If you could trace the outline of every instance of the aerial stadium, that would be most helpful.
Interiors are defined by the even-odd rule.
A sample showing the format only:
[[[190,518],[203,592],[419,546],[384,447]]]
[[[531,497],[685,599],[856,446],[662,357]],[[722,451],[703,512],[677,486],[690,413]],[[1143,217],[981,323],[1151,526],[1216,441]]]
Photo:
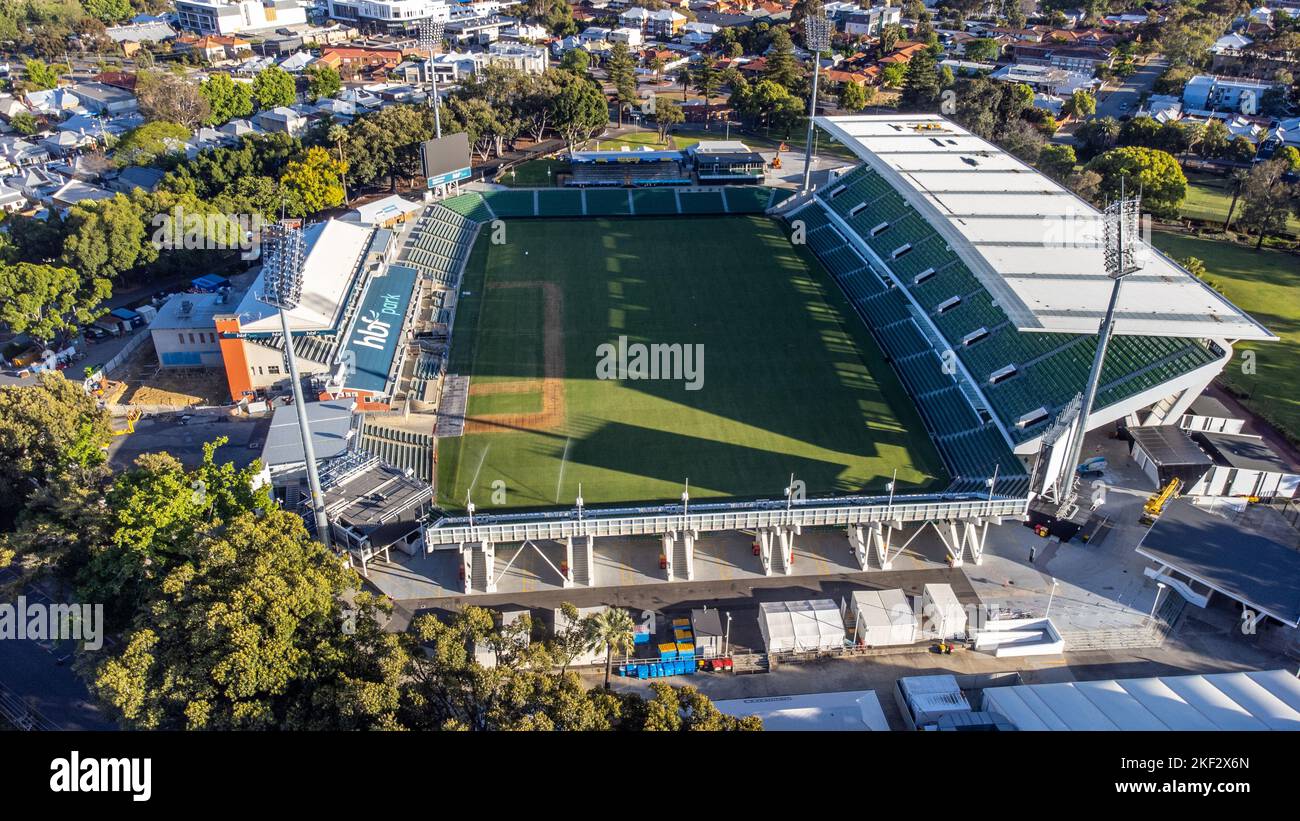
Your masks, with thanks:
[[[987,524],[1022,517],[1061,466],[1038,459],[1084,391],[1112,284],[1105,267],[1104,214],[1016,158],[939,116],[818,118],[817,124],[860,159],[811,191],[792,195],[755,186],[514,189],[462,194],[429,209],[415,229],[416,238],[445,211],[479,227],[463,265],[439,410],[435,478],[440,517],[425,531],[429,546],[459,547],[466,557],[466,588],[489,577],[494,543],[553,538],[567,544],[572,568],[600,535],[661,535],[668,559],[690,563],[690,544],[700,531],[744,529],[759,534],[767,572],[783,573],[781,556],[803,526],[843,526],[860,561],[890,566],[890,532],[908,522],[935,522],[955,563],[979,556]],[[1275,339],[1268,330],[1139,238],[1139,271],[1127,277],[1085,432],[1120,421],[1135,427],[1177,419],[1231,358],[1234,341]],[[599,351],[637,345],[702,351],[702,383],[693,391],[683,378],[601,378]]]

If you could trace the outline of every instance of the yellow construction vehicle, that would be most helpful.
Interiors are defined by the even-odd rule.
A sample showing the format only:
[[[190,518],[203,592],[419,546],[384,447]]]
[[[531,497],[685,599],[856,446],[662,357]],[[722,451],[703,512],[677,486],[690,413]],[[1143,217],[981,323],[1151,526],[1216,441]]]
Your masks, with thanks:
[[[1142,515],[1140,519],[1141,523],[1149,525],[1154,523],[1168,503],[1178,496],[1183,486],[1183,481],[1175,476],[1160,490],[1151,496],[1144,505]]]
[[[111,435],[115,437],[132,434],[136,423],[140,418],[143,412],[138,408],[133,408],[128,414],[125,419],[125,427],[119,429],[115,428],[111,431]]]

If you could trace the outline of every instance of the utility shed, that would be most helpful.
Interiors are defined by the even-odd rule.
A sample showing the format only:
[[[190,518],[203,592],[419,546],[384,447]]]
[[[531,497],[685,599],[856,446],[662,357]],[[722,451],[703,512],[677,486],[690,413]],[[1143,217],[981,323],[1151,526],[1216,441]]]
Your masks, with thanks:
[[[967,620],[966,612],[949,584],[926,584],[923,588],[923,614],[926,621],[926,629],[939,639],[960,638],[966,636]]]
[[[838,606],[829,599],[783,602],[765,602],[760,604],[759,621],[767,652],[779,652],[828,650],[842,647],[845,639],[845,630]]]
[[[721,616],[721,611],[715,608],[705,608],[691,611],[690,619],[693,636],[697,654],[706,658],[720,656],[724,653],[724,628]]]
[[[952,713],[968,713],[972,710],[955,677],[950,674],[903,677],[896,682],[895,696],[901,713],[910,730],[935,725],[942,716]]]
[[[1300,730],[1300,680],[1286,670],[1274,670],[1166,677],[1011,686],[986,689],[983,694],[984,710],[1002,715],[1020,730],[1166,730],[1189,731],[1242,730]]]
[[[901,589],[876,591],[855,591],[852,597],[855,622],[853,639],[856,643],[871,647],[911,644],[917,640],[917,625],[915,613]]]
[[[1213,466],[1213,461],[1188,435],[1183,429],[1173,425],[1130,427],[1128,432],[1132,439],[1130,454],[1138,465],[1157,487],[1163,487],[1174,478],[1182,479],[1185,490],[1198,482]]]

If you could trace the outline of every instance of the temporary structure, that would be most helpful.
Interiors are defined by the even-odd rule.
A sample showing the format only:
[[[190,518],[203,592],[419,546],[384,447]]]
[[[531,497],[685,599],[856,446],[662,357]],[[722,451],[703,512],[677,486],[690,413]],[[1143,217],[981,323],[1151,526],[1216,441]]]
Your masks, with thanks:
[[[1300,730],[1300,680],[1286,670],[1273,670],[1180,676],[993,687],[983,690],[983,710],[1003,715],[1020,730]]]
[[[900,589],[877,591],[855,591],[852,597],[855,619],[854,640],[864,645],[874,647],[908,644],[917,641],[917,628],[916,617],[906,597]]]
[[[709,658],[724,655],[724,630],[720,611],[715,608],[705,608],[691,611],[690,624],[697,652],[702,657]]]
[[[943,715],[954,713],[970,712],[972,708],[959,686],[954,676],[950,674],[904,677],[897,680],[895,695],[902,715],[911,730],[936,724]]]
[[[762,720],[765,731],[889,731],[889,726],[875,692],[870,690],[851,691],[727,700],[716,701],[715,705],[722,713],[736,717],[757,716]]]
[[[843,646],[845,637],[844,625],[838,606],[830,599],[761,603],[759,616],[760,628],[768,652],[809,651],[835,649]]]
[[[923,588],[923,614],[926,623],[925,628],[933,636],[940,639],[961,638],[966,635],[967,617],[965,610],[948,584],[926,584]]]

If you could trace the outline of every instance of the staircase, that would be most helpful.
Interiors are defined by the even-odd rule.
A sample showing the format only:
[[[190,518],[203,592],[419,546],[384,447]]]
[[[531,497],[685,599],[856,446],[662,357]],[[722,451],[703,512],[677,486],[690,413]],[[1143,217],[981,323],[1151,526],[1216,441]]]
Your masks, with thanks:
[[[571,570],[572,579],[575,586],[588,587],[592,585],[591,572],[587,559],[587,552],[584,545],[575,544],[573,551],[573,566]]]
[[[672,558],[673,580],[683,581],[687,581],[687,552],[685,539],[680,537],[674,540],[672,549],[673,553]]]
[[[739,654],[733,655],[733,674],[762,673],[770,672],[770,668],[767,654]]]
[[[779,537],[774,534],[772,538],[772,555],[771,559],[772,571],[772,575],[776,576],[788,574],[785,559],[785,552],[782,548]]]
[[[471,562],[470,593],[482,593],[487,591],[487,571],[485,555],[482,548],[472,548]]]
[[[1066,652],[1149,648],[1160,646],[1173,628],[1186,605],[1186,599],[1170,591],[1157,610],[1155,619],[1143,625],[1125,629],[1062,632]]]

